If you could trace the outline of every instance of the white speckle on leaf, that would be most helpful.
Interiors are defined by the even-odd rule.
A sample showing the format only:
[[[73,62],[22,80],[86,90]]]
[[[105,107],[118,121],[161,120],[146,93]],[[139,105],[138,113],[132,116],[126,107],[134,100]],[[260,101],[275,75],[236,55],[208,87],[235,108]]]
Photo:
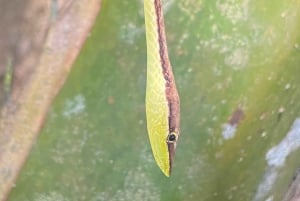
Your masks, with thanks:
[[[224,25],[220,24],[213,24],[211,27],[212,33],[212,37],[204,40],[200,38],[199,42],[195,47],[201,46],[197,49],[205,49],[210,48],[222,55],[224,55],[224,63],[228,66],[236,70],[245,68],[248,65],[250,56],[250,49],[249,36],[240,34],[238,31],[234,31],[230,34],[222,30]]]
[[[267,136],[267,133],[265,131],[261,133],[261,137],[263,137],[263,138]]]
[[[189,38],[189,34],[187,33],[183,33],[185,34],[182,34],[180,39],[179,40],[178,44],[180,45],[183,44],[186,39]]]
[[[222,103],[223,105],[227,103],[227,100],[226,99],[222,99],[221,101],[221,105]]]
[[[201,0],[183,0],[185,1],[180,1],[179,6],[179,7],[185,15],[187,15],[191,21],[195,19],[195,17],[200,11],[202,7],[203,1]]]
[[[188,68],[187,71],[189,73],[190,73],[194,70],[192,68]]]
[[[280,107],[278,110],[278,113],[282,113],[286,110],[285,109],[284,107]]]
[[[235,136],[236,130],[236,125],[232,125],[228,123],[227,123],[223,125],[222,135],[225,140],[231,139]]]
[[[226,57],[225,58],[225,64],[231,67],[236,70],[244,68],[248,63],[249,57],[249,53],[247,49],[242,48],[238,48],[234,50]]]
[[[245,0],[240,3],[240,1],[234,0],[226,0],[228,1],[218,0],[220,1],[216,1],[216,6],[219,11],[220,11],[221,15],[229,20],[233,24],[235,24],[239,22],[244,21],[248,19],[248,6],[249,0]]]
[[[286,90],[290,89],[291,85],[292,84],[288,83],[285,85],[285,90]]]
[[[69,98],[65,103],[65,105],[63,111],[63,116],[68,117],[68,118],[74,115],[76,115],[82,113],[86,107],[85,102],[86,101],[84,96],[80,94],[78,95],[77,95],[72,99],[70,100]]]
[[[288,11],[283,11],[285,12],[282,12],[280,16],[283,18],[285,18],[287,15]]]

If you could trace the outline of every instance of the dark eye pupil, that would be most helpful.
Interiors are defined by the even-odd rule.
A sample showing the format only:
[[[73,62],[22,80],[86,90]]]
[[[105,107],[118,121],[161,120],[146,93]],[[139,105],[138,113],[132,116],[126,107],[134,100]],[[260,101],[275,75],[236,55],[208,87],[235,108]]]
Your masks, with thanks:
[[[170,134],[169,137],[169,141],[175,141],[176,140],[176,136],[174,134]]]

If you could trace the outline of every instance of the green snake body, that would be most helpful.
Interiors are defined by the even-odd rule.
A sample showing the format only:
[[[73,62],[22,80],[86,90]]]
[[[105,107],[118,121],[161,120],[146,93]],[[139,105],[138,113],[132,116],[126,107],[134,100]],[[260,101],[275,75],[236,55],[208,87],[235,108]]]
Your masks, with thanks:
[[[177,142],[179,134],[179,97],[177,91],[171,66],[169,60],[166,42],[162,9],[161,0],[144,0],[145,26],[146,30],[147,52],[147,78],[146,101],[146,106],[147,126],[150,142],[155,160],[162,171],[166,176],[170,175],[174,157]]]

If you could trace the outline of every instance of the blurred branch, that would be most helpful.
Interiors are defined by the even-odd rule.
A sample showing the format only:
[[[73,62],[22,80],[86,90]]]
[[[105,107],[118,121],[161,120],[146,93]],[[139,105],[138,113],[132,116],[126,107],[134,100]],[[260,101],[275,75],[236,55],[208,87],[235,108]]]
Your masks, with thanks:
[[[0,79],[5,80],[9,75],[6,69],[10,69],[12,77],[10,83],[2,81],[0,85],[0,94],[2,109],[0,119],[0,200],[5,200],[18,175],[21,168],[29,153],[44,119],[51,102],[62,86],[81,47],[86,39],[99,11],[101,0],[64,0],[44,1],[27,0],[23,1],[13,0],[2,0],[0,12],[0,23],[1,27],[7,27],[4,32],[0,34]],[[8,101],[3,101],[4,93],[5,89],[10,89]],[[7,57],[11,60],[10,68],[6,68],[7,64]],[[11,86],[3,86],[11,84]]]

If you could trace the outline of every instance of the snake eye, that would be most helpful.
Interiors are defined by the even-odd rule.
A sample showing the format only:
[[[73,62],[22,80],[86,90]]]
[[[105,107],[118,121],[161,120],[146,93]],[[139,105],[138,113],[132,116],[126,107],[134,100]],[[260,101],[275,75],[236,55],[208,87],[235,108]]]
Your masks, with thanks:
[[[177,139],[177,134],[175,133],[170,133],[168,136],[167,141],[170,143],[172,143],[176,141]]]

